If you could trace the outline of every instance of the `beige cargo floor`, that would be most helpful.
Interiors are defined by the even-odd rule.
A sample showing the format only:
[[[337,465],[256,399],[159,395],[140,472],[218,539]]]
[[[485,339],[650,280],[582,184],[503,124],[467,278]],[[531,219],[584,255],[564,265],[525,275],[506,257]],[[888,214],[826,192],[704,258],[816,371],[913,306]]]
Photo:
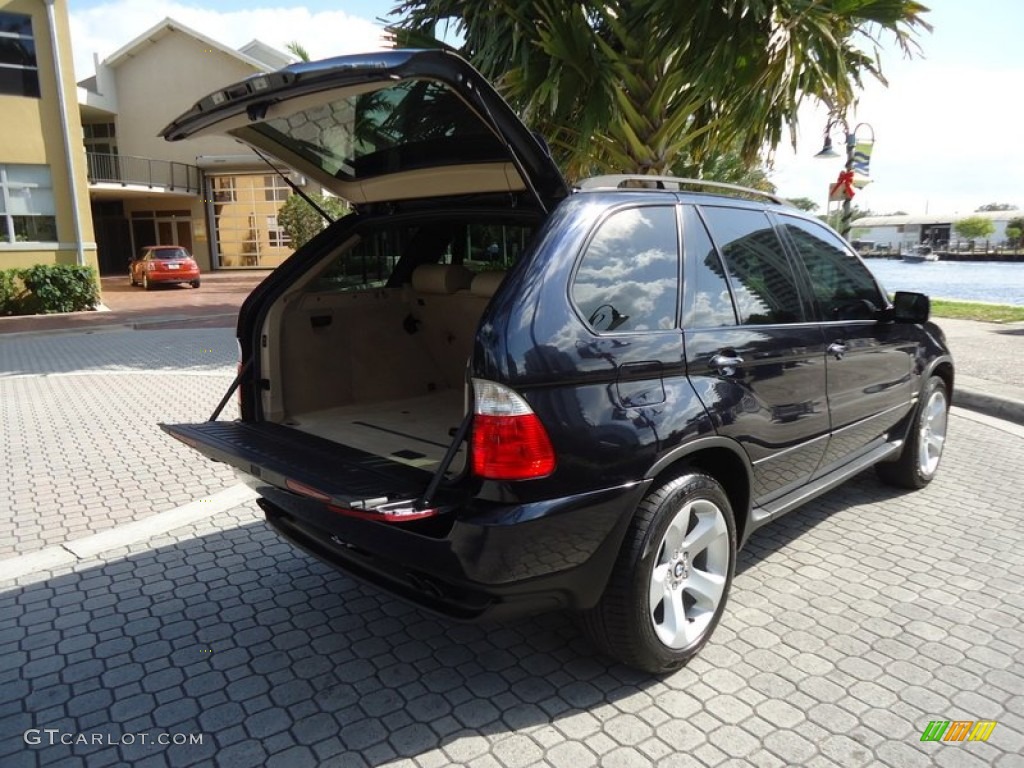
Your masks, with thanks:
[[[378,403],[343,406],[307,413],[290,419],[286,424],[308,433],[413,466],[428,469],[435,469],[442,459],[452,439],[450,432],[459,426],[465,411],[465,394],[460,390],[443,390],[424,396]],[[449,474],[461,471],[466,456],[463,445],[449,469]]]

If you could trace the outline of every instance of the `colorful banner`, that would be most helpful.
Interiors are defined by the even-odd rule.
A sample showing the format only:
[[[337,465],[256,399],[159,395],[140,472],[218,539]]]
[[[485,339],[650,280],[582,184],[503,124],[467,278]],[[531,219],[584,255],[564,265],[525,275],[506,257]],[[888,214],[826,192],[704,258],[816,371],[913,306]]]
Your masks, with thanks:
[[[852,156],[854,177],[852,184],[858,189],[862,188],[871,182],[869,165],[873,146],[873,140],[865,140],[856,142]]]

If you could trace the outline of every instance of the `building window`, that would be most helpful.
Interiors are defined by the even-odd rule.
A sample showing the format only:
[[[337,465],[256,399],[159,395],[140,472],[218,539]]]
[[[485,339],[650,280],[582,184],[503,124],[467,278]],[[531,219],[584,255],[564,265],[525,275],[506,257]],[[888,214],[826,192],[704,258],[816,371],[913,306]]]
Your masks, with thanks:
[[[279,223],[277,215],[267,216],[267,229],[269,244],[271,248],[291,248],[291,239]]]
[[[209,177],[212,193],[213,237],[219,267],[274,267],[293,253],[291,241],[280,225],[278,214],[290,190],[279,177],[261,174],[234,174]]]
[[[263,176],[265,200],[270,201],[278,201],[285,202],[291,193],[290,187],[278,176]]]
[[[116,127],[115,123],[83,124],[84,142],[87,152],[116,155],[117,150]]]
[[[44,165],[0,165],[0,243],[29,242],[57,242],[57,235],[54,198],[49,167]]]
[[[215,203],[227,203],[236,201],[235,182],[234,176],[216,176],[212,178],[213,199]]]
[[[0,94],[39,98],[40,94],[38,71],[35,46],[32,31],[31,17],[23,14],[0,12]]]

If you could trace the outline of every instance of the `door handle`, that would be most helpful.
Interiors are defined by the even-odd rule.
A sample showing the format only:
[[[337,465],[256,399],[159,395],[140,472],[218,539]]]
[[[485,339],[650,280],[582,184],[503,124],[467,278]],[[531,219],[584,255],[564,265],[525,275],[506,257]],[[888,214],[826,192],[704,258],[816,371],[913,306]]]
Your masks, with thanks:
[[[845,355],[847,351],[847,347],[844,343],[836,341],[829,345],[827,349],[827,353],[834,356],[836,360],[841,360]]]
[[[725,376],[733,376],[738,366],[742,365],[744,361],[742,357],[734,354],[730,355],[726,354],[718,353],[711,358],[710,363],[711,367],[715,369],[721,374]]]

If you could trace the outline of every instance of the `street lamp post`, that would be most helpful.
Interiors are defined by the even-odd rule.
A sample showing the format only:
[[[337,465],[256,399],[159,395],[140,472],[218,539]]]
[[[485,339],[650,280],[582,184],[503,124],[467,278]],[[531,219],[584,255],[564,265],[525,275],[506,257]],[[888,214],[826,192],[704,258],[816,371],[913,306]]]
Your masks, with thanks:
[[[851,132],[843,115],[831,115],[825,128],[823,148],[815,157],[828,159],[840,156],[833,149],[831,134],[836,127],[842,127],[845,143],[845,166],[836,183],[829,191],[839,188],[843,193],[842,213],[839,230],[843,238],[848,238],[851,223],[855,160],[857,141],[857,131],[864,127],[871,133],[871,142],[874,143],[874,129],[867,123],[858,123]],[[867,174],[868,156],[860,159],[864,173]]]

